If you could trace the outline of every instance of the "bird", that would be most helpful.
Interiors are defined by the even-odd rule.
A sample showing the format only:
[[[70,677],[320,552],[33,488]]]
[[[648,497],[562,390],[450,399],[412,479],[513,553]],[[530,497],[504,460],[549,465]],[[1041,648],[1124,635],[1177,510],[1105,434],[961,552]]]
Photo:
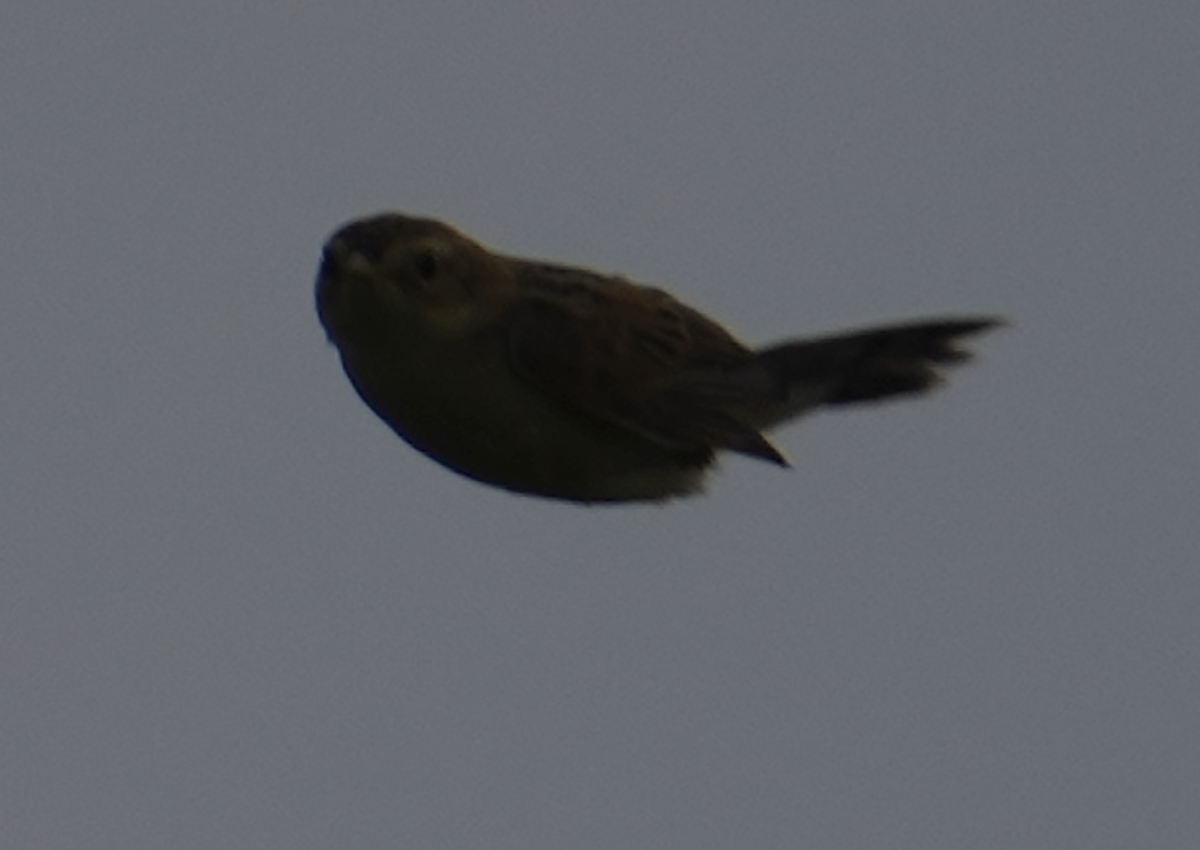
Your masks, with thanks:
[[[324,243],[315,288],[318,318],[355,391],[372,411],[415,449],[465,477],[515,493],[577,503],[656,503],[700,493],[719,453],[732,452],[784,468],[790,464],[765,433],[781,424],[818,410],[921,395],[942,382],[944,371],[972,357],[961,342],[1003,324],[997,317],[975,315],[920,319],[750,347],[710,318],[660,288],[588,269],[497,253],[440,220],[385,211],[352,221],[336,229]]]

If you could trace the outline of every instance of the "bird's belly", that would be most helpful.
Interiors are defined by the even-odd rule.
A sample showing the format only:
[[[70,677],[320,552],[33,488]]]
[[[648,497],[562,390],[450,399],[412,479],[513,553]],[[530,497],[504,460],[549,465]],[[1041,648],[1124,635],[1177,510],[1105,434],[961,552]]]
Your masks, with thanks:
[[[344,369],[361,397],[398,435],[427,456],[465,476],[513,491],[578,501],[654,501],[695,492],[700,488],[705,462],[679,456],[637,435],[559,405],[515,377],[500,358],[466,357],[459,361],[446,351],[427,359],[427,368],[379,368],[379,364],[395,364],[395,357],[355,357],[352,352],[343,352]]]

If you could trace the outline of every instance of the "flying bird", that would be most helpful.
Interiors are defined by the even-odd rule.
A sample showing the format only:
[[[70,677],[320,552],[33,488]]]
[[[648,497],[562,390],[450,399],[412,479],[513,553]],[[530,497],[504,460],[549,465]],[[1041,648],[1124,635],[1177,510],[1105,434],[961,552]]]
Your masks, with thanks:
[[[660,289],[590,270],[496,253],[440,221],[389,213],[350,222],[333,233],[325,243],[316,283],[316,312],[360,398],[403,439],[432,459],[469,478],[519,493],[584,503],[658,501],[698,493],[719,452],[734,452],[784,467],[789,463],[764,432],[815,410],[922,394],[940,382],[942,371],[971,357],[960,343],[1001,323],[987,316],[933,318],[879,326],[751,348],[719,324]]]

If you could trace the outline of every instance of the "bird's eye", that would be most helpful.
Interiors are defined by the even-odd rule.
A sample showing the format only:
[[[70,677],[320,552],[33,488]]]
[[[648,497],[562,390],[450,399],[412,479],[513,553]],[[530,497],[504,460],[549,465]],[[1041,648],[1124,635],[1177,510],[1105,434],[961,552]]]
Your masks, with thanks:
[[[415,268],[419,277],[424,281],[428,282],[438,275],[440,264],[437,254],[431,249],[424,249],[418,253],[415,259]]]

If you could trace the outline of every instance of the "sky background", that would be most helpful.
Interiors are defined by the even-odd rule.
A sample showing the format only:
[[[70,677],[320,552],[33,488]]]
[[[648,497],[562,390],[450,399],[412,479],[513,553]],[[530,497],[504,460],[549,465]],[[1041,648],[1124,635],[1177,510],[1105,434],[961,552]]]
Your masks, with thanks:
[[[44,2],[10,4],[0,28],[0,248],[5,259],[0,320],[0,829],[9,848],[422,848],[552,850],[831,848],[1182,848],[1200,846],[1200,341],[1200,4],[1180,2],[894,0],[564,4],[528,2]],[[981,357],[928,400],[817,416],[777,433],[794,471],[728,458],[705,497],[663,506],[585,508],[514,496],[458,478],[405,446],[356,399],[315,319],[311,288],[322,241],[345,220],[390,208],[443,218],[502,251],[584,264],[667,287],[753,342],[923,314],[997,312],[1014,325],[979,341]]]

